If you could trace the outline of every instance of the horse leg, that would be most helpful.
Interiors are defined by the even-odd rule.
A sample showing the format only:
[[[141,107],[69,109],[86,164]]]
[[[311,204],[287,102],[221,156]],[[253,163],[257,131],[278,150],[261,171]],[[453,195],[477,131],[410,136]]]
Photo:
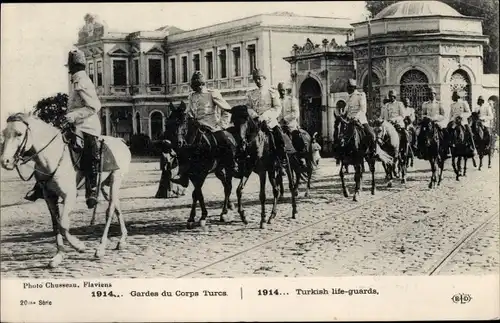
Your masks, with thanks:
[[[238,212],[240,216],[241,221],[246,225],[248,222],[245,216],[245,213],[243,209],[242,208],[242,201],[241,203],[242,192],[247,182],[249,177],[247,177],[243,176],[241,179],[236,191],[237,196],[238,208]]]
[[[489,148],[491,149],[488,152],[488,168],[489,168],[493,167],[491,165],[491,161],[493,152],[493,148]]]
[[[198,201],[199,201],[202,214],[199,223],[203,229],[206,225],[206,219],[208,215],[208,212],[204,201],[204,197],[202,191],[202,187],[206,177],[206,175],[205,174],[204,178],[200,179],[200,181],[195,187],[196,192],[197,190],[198,197]]]
[[[49,265],[50,268],[55,268],[60,264],[64,257],[64,246],[63,237],[59,229],[59,219],[58,196],[50,193],[44,189],[44,197],[51,216],[53,227],[53,231],[56,237],[57,251],[56,255],[50,260]]]
[[[388,180],[387,187],[390,188],[392,187],[393,183],[392,184],[394,171],[395,167],[394,168],[395,164],[391,164],[393,165],[387,165],[387,174]]]
[[[278,171],[277,175],[276,176],[276,180],[279,185],[279,199],[282,199],[284,195],[284,191],[283,178],[281,174],[282,173]]]
[[[260,185],[260,190],[259,197],[261,205],[261,217],[260,228],[263,229],[265,228],[266,220],[265,204],[266,200],[265,188],[266,184],[266,171],[262,171],[259,173]]]
[[[346,187],[344,177],[344,166],[343,162],[342,162],[339,173],[339,176],[341,180],[343,192],[344,197],[348,198],[349,197],[349,193]]]
[[[125,248],[126,244],[126,240],[128,236],[128,232],[126,226],[123,214],[121,210],[119,198],[119,191],[121,187],[122,179],[121,174],[116,173],[111,176],[113,176],[112,181],[110,187],[110,203],[113,202],[115,207],[114,212],[117,218],[120,225],[120,231],[121,235],[118,243],[115,250],[120,250]]]
[[[277,211],[276,211],[278,196],[279,196],[279,192],[274,171],[270,171],[268,172],[268,176],[273,192],[273,205],[272,209],[271,214],[267,222],[267,224],[271,224],[272,220],[276,217]]]
[[[484,158],[483,154],[480,153],[479,156],[479,165],[478,170],[481,171],[483,164],[483,156]],[[473,160],[474,162],[474,158],[473,156]]]
[[[198,194],[195,188],[192,193],[192,203],[190,215],[188,219],[187,226],[188,229],[190,229],[194,228],[194,225],[196,213],[196,209],[198,198]]]
[[[287,159],[286,166],[286,173],[288,180],[289,184],[289,188],[291,192],[292,208],[292,219],[295,219],[298,212],[297,209],[296,202],[296,198],[298,195],[298,186],[300,175],[300,168],[297,166],[296,172],[297,176],[297,185],[293,185],[295,184],[294,182],[293,173],[291,169],[290,162],[290,161],[287,155],[286,158]]]
[[[456,163],[456,157],[454,156],[452,156],[452,166],[454,171],[456,175],[456,180],[459,181],[459,173]]]
[[[467,169],[467,162],[468,158],[467,157],[463,157],[463,163],[464,161],[463,170],[463,176],[466,177]]]
[[[306,191],[304,196],[307,198],[309,197],[310,185],[313,171],[313,167],[312,164],[309,164],[307,175],[307,182]]]
[[[230,204],[229,198],[231,193],[232,187],[232,180],[227,179],[230,176],[226,176],[222,171],[223,170],[218,170],[215,174],[218,179],[222,182],[224,189],[224,199],[222,211],[220,215],[220,222],[226,222],[225,216],[228,212],[229,202]]]
[[[360,194],[361,186],[361,177],[362,179],[361,172],[361,166],[362,165],[358,164],[354,166],[355,170],[354,178],[355,182],[355,189],[353,197],[353,201],[357,202],[358,200],[358,195]]]
[[[440,158],[438,162],[439,172],[439,176],[437,185],[440,186],[440,185],[442,181],[442,177],[444,168],[444,164],[445,160],[444,158]]]
[[[431,173],[432,173],[430,182],[428,187],[431,189],[433,188],[433,185],[436,180],[436,165],[435,158],[431,157],[429,160],[431,168]]]
[[[404,184],[406,183],[406,177],[407,165],[405,161],[407,160],[407,155],[402,155],[398,160],[398,166],[400,170],[401,176],[401,183]]]
[[[369,164],[369,168],[371,173],[371,195],[375,195],[375,160],[371,160],[367,163]]]
[[[70,228],[70,213],[74,208],[76,200],[76,184],[73,189],[68,193],[66,195],[63,202],[62,210],[59,225],[59,230],[62,235],[66,238],[68,242],[73,248],[79,252],[84,252],[86,248],[84,243],[74,236],[70,234],[69,230]]]

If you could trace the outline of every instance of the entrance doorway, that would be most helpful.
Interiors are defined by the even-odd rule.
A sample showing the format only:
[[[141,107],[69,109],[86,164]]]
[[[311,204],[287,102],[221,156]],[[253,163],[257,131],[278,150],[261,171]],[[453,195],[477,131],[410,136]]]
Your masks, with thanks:
[[[305,130],[312,136],[316,131],[321,139],[322,131],[322,94],[320,85],[314,78],[308,77],[302,83],[299,91],[300,113],[301,117],[300,123],[301,127]]]

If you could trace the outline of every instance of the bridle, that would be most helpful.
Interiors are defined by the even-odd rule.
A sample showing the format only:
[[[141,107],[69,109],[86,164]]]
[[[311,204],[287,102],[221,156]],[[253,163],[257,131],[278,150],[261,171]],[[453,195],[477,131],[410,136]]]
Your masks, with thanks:
[[[21,144],[17,149],[13,157],[14,164],[17,172],[19,176],[23,181],[27,181],[31,180],[36,172],[38,172],[49,177],[46,181],[50,180],[54,176],[61,164],[67,147],[67,145],[64,145],[63,151],[55,170],[50,174],[40,171],[35,168],[29,177],[25,178],[20,171],[19,166],[27,163],[32,160],[36,157],[50,145],[58,136],[62,134],[61,132],[57,132],[57,134],[41,149],[37,152],[26,157],[24,157],[30,150],[26,151],[26,147],[28,139],[28,132],[31,131],[29,125],[26,121],[22,120],[16,120],[22,122],[26,125],[26,129],[23,140]]]

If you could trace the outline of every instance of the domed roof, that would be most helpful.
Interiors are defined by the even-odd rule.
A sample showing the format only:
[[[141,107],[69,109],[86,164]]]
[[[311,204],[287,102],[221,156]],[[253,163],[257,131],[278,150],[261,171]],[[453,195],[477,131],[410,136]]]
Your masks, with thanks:
[[[402,1],[393,4],[387,7],[381,11],[376,15],[374,19],[389,18],[403,17],[420,16],[430,16],[435,15],[448,16],[452,16],[463,17],[460,13],[448,5],[442,2],[438,1]]]

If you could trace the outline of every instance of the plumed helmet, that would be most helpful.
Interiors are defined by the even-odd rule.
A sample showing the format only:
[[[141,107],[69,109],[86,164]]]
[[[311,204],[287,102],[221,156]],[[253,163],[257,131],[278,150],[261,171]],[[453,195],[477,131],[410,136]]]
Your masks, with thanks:
[[[196,83],[201,84],[199,85],[204,85],[205,83],[205,78],[204,74],[200,71],[195,71],[192,76],[191,80],[191,84]]]
[[[352,87],[356,87],[357,85],[357,83],[355,79],[349,79],[348,82],[348,86]]]
[[[261,77],[265,78],[265,76],[262,71],[261,69],[255,68],[252,72],[252,77],[254,78]]]
[[[68,57],[67,66],[72,65],[79,64],[85,66],[86,66],[86,61],[84,52],[78,49],[73,49],[68,53]]]

